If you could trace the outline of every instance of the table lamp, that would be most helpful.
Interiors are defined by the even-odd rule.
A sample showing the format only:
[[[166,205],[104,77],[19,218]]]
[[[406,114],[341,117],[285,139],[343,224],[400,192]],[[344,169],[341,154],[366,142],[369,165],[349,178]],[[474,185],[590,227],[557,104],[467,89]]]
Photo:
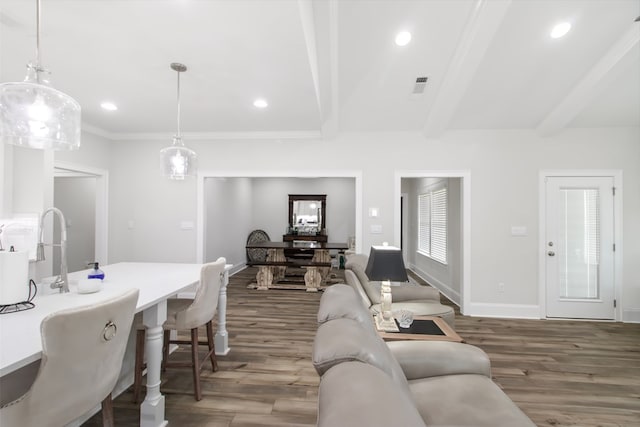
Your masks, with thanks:
[[[391,310],[392,296],[391,294],[390,281],[408,282],[408,278],[404,264],[402,252],[399,248],[390,246],[373,246],[372,245],[365,273],[371,281],[381,281],[381,315],[375,316],[377,329],[385,331],[399,331],[393,317]]]

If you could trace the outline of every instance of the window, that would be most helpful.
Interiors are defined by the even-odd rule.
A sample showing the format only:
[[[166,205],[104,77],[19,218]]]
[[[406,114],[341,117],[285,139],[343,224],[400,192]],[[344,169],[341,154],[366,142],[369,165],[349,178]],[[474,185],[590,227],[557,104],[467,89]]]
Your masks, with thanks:
[[[430,190],[418,196],[418,252],[419,252],[443,264],[447,264],[447,189],[445,187],[434,190]]]

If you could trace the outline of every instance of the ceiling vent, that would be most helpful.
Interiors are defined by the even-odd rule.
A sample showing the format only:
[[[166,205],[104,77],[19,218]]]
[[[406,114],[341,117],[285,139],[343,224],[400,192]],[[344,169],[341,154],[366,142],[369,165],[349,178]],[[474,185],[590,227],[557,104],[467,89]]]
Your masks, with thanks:
[[[424,93],[424,92],[428,78],[429,77],[417,77],[416,80],[415,85],[412,92],[414,94],[420,94]]]

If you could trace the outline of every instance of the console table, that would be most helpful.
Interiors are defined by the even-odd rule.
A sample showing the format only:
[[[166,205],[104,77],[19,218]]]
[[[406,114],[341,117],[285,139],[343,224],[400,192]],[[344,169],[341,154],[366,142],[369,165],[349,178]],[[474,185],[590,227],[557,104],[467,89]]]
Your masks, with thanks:
[[[282,236],[284,242],[303,241],[314,241],[322,243],[328,243],[328,236],[325,234],[310,235],[292,234],[286,234]]]
[[[254,262],[250,264],[259,268],[256,277],[259,290],[266,290],[271,287],[274,279],[278,280],[283,277],[288,267],[298,266],[307,269],[304,276],[306,291],[311,292],[317,292],[320,286],[325,282],[331,267],[331,261],[330,250],[345,251],[349,246],[345,243],[331,243],[298,241],[270,242],[258,242],[246,245],[246,249],[261,248],[267,250],[267,259],[263,262]],[[289,261],[285,255],[285,251],[289,252],[313,254],[311,260]]]

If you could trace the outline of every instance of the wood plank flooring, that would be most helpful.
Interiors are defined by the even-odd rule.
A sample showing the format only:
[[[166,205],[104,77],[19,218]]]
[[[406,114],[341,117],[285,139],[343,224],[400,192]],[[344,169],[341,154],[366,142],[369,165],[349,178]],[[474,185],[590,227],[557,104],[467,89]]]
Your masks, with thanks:
[[[162,390],[166,397],[166,417],[172,426],[244,427],[255,426],[315,426],[316,414],[318,377],[310,362],[311,347],[316,328],[316,311],[321,294],[294,290],[259,291],[246,288],[255,278],[255,269],[248,269],[231,277],[228,292],[227,326],[231,351],[228,356],[218,356],[219,371],[215,373],[205,369],[202,375],[203,399],[197,403],[193,397],[191,375],[189,369],[172,369],[163,374]],[[640,325],[600,322],[495,319],[461,316],[456,309],[456,331],[470,344],[476,345],[487,352],[492,362],[493,379],[538,426],[640,426]],[[134,426],[139,424],[138,406],[132,404],[130,390],[114,400],[114,413],[117,426]],[[101,426],[99,414],[87,422],[84,426]],[[188,353],[180,348],[172,357],[187,358]]]

